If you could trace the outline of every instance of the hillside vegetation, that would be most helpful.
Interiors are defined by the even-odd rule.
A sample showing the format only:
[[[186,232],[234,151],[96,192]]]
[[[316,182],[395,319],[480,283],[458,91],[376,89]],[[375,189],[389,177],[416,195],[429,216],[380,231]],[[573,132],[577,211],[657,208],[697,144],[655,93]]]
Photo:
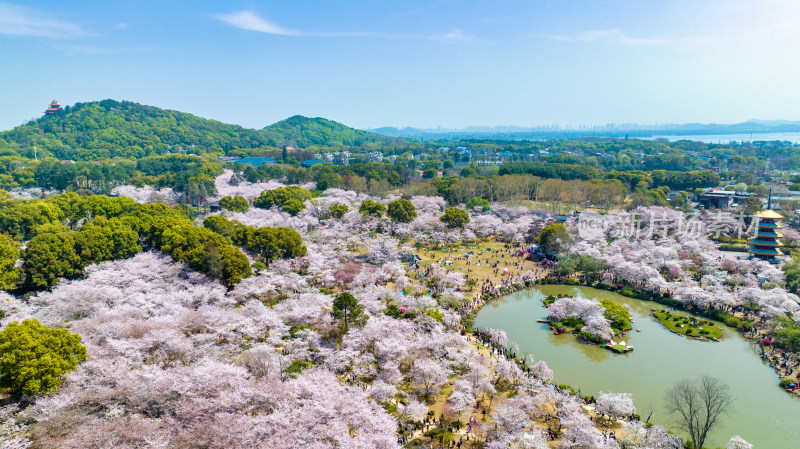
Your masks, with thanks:
[[[289,144],[302,148],[313,145],[339,146],[391,141],[392,139],[347,127],[339,123],[319,118],[314,119],[296,116],[269,126],[261,130],[249,129],[199,117],[191,114],[126,101],[105,100],[96,102],[77,103],[54,114],[45,116],[0,134],[0,154],[33,158],[33,145],[37,146],[39,158],[50,156],[66,160],[97,160],[118,157],[135,158],[179,152],[199,154],[210,153],[230,153],[236,150],[257,148],[268,149],[283,144]]]
[[[297,115],[265,127],[262,131],[276,139],[284,139],[300,147],[306,147],[315,145],[328,146],[362,146],[369,143],[384,143],[394,141],[395,139],[364,131],[351,128],[340,123],[322,118],[310,118]]]

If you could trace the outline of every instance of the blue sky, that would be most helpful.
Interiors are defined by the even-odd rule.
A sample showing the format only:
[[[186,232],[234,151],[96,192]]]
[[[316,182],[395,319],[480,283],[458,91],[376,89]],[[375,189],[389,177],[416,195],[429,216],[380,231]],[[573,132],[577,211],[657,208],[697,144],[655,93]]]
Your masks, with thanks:
[[[368,1],[296,0],[211,2],[207,1],[36,1],[0,2],[0,129],[8,129],[39,115],[54,97],[64,104],[109,98],[139,102],[257,128],[296,114],[327,117],[360,128],[385,126],[460,127],[471,125],[568,125],[618,123],[740,122],[749,119],[800,119],[800,0],[641,0],[415,1]]]

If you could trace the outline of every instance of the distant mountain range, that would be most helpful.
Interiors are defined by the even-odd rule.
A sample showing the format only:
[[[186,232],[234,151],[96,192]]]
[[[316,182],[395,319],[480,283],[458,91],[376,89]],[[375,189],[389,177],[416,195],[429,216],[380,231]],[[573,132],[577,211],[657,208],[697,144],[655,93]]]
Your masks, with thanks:
[[[726,135],[730,134],[800,132],[800,121],[778,120],[753,120],[735,124],[709,124],[697,123],[654,125],[624,124],[614,124],[601,126],[565,128],[557,126],[544,126],[530,127],[508,126],[482,127],[474,126],[458,129],[435,128],[431,129],[386,127],[370,129],[371,132],[391,137],[404,137],[424,140],[482,139],[515,140],[584,137],[643,137],[685,135]]]

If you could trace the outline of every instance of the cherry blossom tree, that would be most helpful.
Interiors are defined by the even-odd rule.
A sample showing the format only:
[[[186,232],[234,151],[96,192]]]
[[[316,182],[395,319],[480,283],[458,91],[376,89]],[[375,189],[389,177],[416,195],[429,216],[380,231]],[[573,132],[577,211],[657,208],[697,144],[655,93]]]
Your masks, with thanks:
[[[425,397],[438,392],[438,386],[444,383],[447,379],[447,373],[440,364],[428,358],[424,358],[414,363],[413,372],[413,378],[415,383]]]
[[[607,393],[601,392],[597,397],[595,407],[598,412],[609,416],[615,419],[636,413],[631,394],[627,393]]]
[[[660,449],[681,449],[683,445],[682,441],[676,436],[671,434],[663,427],[655,425],[643,423],[642,421],[626,421],[624,424],[626,430],[633,442],[645,448]]]
[[[165,188],[157,189],[151,186],[137,187],[129,185],[115,187],[110,194],[131,198],[140,203],[164,203],[173,204],[177,202],[183,194],[174,191],[170,188]]]
[[[580,319],[584,324],[582,331],[606,339],[610,339],[614,333],[611,329],[609,320],[604,317],[604,310],[598,301],[591,300],[580,298],[574,298],[567,297],[560,298],[551,304],[548,311],[550,319],[555,321],[564,319],[568,317],[574,317]]]
[[[461,414],[470,410],[475,407],[476,401],[476,397],[475,392],[469,382],[465,380],[460,380],[455,383],[454,387],[447,400],[447,409],[460,416]]]
[[[517,431],[511,434],[503,434],[496,436],[486,444],[486,449],[548,449],[550,448],[544,435],[541,431],[534,430],[528,431]]]
[[[753,445],[749,443],[739,436],[735,434],[729,441],[726,446],[726,449],[752,449]]]
[[[532,420],[524,410],[517,406],[515,402],[509,401],[505,401],[495,408],[491,415],[491,419],[497,426],[498,432],[508,434],[512,433],[516,430],[528,427],[532,424]]]
[[[531,373],[532,373],[541,378],[549,380],[552,380],[553,376],[553,372],[547,365],[545,361],[541,360],[534,364],[531,368]]]

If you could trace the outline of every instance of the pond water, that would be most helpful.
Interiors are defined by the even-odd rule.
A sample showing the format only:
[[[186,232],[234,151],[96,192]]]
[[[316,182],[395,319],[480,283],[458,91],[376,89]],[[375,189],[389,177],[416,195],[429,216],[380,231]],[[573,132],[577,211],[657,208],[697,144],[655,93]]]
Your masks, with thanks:
[[[505,330],[509,341],[519,343],[519,356],[532,352],[536,360],[544,360],[553,371],[556,383],[571,385],[585,395],[606,392],[631,392],[638,412],[645,419],[653,409],[652,422],[672,428],[673,421],[664,411],[664,392],[678,380],[707,374],[722,379],[730,386],[733,399],[733,409],[712,432],[704,445],[712,448],[725,446],[732,435],[739,434],[757,449],[800,449],[800,401],[777,387],[778,375],[760,360],[754,347],[738,333],[722,325],[724,341],[718,342],[699,342],[671,333],[650,316],[651,307],[662,307],[657,304],[625,297],[612,292],[585,287],[547,285],[518,292],[492,302],[480,311],[474,325],[480,328],[490,327]],[[547,325],[535,321],[547,317],[547,310],[540,301],[546,296],[559,294],[594,299],[608,299],[629,305],[634,319],[633,330],[625,338],[635,351],[619,356],[599,347],[582,343],[573,335],[553,335]]]

